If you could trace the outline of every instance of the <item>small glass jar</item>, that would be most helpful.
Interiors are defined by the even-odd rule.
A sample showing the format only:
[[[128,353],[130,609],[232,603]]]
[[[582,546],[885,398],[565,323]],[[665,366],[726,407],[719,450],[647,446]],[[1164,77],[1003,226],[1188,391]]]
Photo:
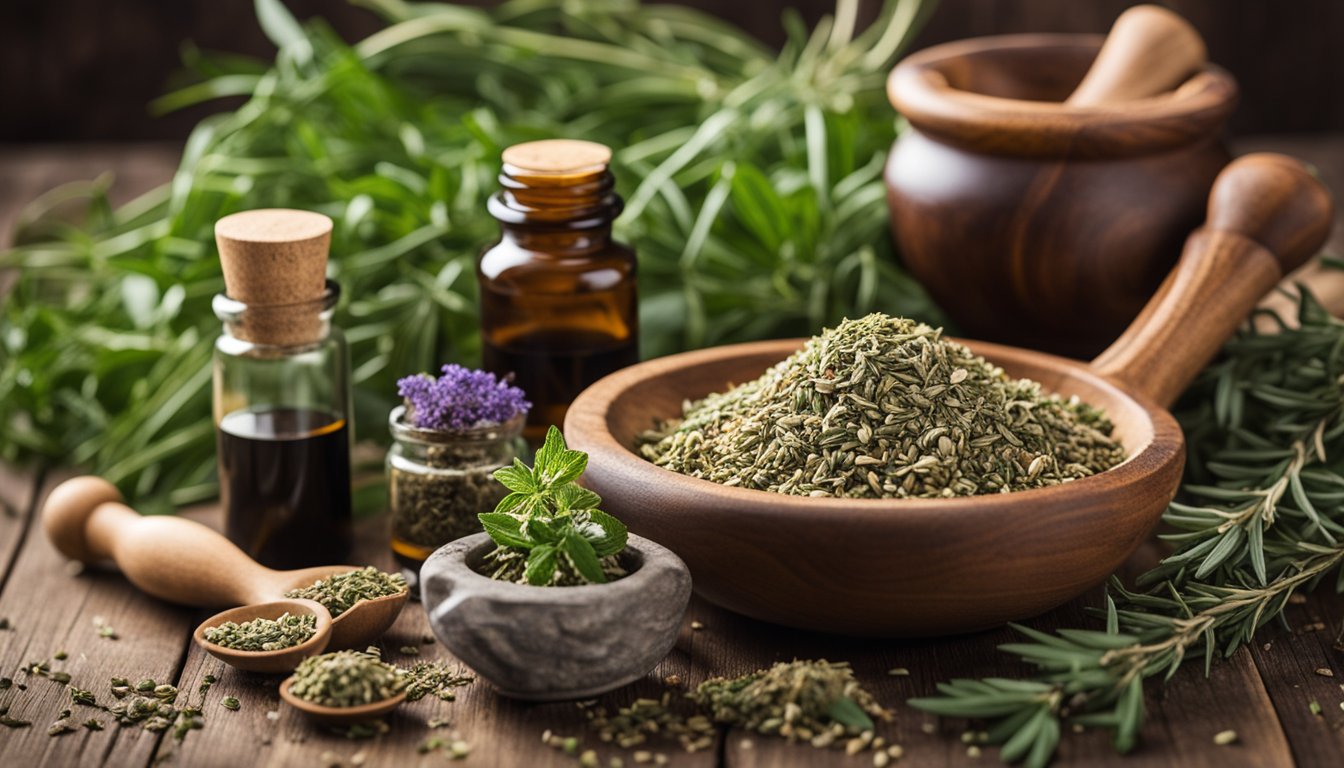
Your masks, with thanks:
[[[221,293],[213,298],[213,309],[224,326],[213,355],[213,402],[219,476],[227,537],[264,566],[287,569],[341,563],[348,559],[352,544],[352,503],[350,451],[352,439],[348,350],[343,334],[330,320],[340,296],[339,285],[328,279],[324,294],[317,300],[281,306],[250,306]]]
[[[387,455],[392,550],[414,594],[418,594],[418,573],[425,559],[442,545],[482,530],[477,514],[492,511],[509,491],[492,477],[495,470],[512,463],[527,448],[521,437],[526,418],[520,414],[506,423],[465,430],[434,430],[417,428],[405,421],[406,406],[398,406],[389,415],[389,427],[394,442]]]

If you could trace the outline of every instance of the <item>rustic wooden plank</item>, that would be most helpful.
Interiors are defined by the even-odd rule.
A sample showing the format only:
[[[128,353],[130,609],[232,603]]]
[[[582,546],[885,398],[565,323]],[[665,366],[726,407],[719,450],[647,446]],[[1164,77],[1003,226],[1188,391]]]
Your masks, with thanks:
[[[66,686],[49,679],[15,673],[24,663],[49,660],[53,669],[70,673],[73,685],[93,691],[101,704],[112,703],[108,684],[111,677],[152,678],[163,683],[177,678],[192,624],[190,613],[141,595],[116,572],[90,568],[76,575],[35,527],[22,546],[0,600],[0,616],[9,616],[14,628],[0,633],[0,674],[13,678],[16,686],[0,694],[0,703],[9,706],[9,716],[31,721],[32,727],[4,730],[0,743],[0,765],[24,765],[34,762],[51,765],[147,765],[161,736],[135,727],[118,728],[107,714],[91,708],[72,705]],[[91,717],[101,720],[107,729],[98,733],[82,729],[52,738],[46,732],[62,709],[71,708],[80,722]],[[116,631],[118,639],[101,638],[94,622],[99,616]],[[62,649],[69,654],[66,661],[53,660]],[[52,478],[43,489],[48,491],[59,478]]]
[[[903,747],[907,764],[937,766],[973,766],[996,760],[994,747],[981,747],[981,758],[970,757],[961,739],[966,727],[965,721],[941,721],[904,706],[905,699],[935,694],[935,684],[954,677],[1013,676],[1029,674],[1031,668],[996,650],[997,645],[1023,639],[1007,628],[966,636],[901,642],[834,637],[772,627],[707,606],[699,614],[705,627],[701,632],[696,664],[735,675],[791,658],[818,658],[852,662],[857,675],[882,703],[897,710],[895,722],[878,728],[878,734]],[[1179,672],[1167,686],[1150,683],[1145,701],[1149,717],[1139,747],[1127,756],[1116,755],[1105,732],[1066,733],[1054,765],[1138,767],[1234,764],[1275,768],[1292,764],[1288,745],[1249,655],[1244,651],[1225,662],[1216,663],[1207,681],[1197,661]],[[731,731],[726,738],[726,765],[738,768],[777,766],[854,766],[845,755]],[[1025,624],[1043,630],[1065,627],[1096,627],[1096,620],[1085,615],[1084,606],[1101,604],[1101,590],[1093,593]],[[1147,546],[1128,563],[1126,573],[1141,572],[1153,563],[1157,550]],[[1236,729],[1241,741],[1234,747],[1214,746],[1213,735],[1225,729]],[[900,667],[910,670],[909,677],[890,677],[888,670]],[[744,737],[752,742],[752,749],[739,748]]]
[[[0,465],[0,591],[4,587],[20,547],[27,533],[30,508],[40,479],[38,473]]]
[[[505,766],[574,766],[575,759],[542,744],[543,731],[580,738],[583,750],[595,749],[605,766],[611,756],[619,755],[631,766],[633,751],[604,745],[587,726],[586,714],[573,703],[525,704],[500,697],[481,680],[459,690],[456,702],[444,702],[432,697],[404,705],[387,720],[390,730],[376,739],[356,742],[314,726],[281,702],[276,691],[281,678],[244,673],[228,668],[192,645],[178,686],[193,691],[207,673],[218,676],[206,713],[206,727],[188,737],[180,747],[164,740],[158,757],[177,751],[182,765],[206,764],[214,754],[237,754],[240,744],[248,744],[248,764],[259,767],[309,764],[334,757],[349,766],[357,753],[365,766],[400,766],[418,756],[417,749],[430,735],[446,737],[455,732],[472,746],[471,764]],[[411,602],[380,645],[387,660],[406,665],[418,660],[456,661],[441,645],[422,643],[430,628],[421,603]],[[639,697],[661,695],[664,677],[675,674],[686,680],[692,679],[691,631],[688,626],[672,654],[642,681],[599,699],[599,705],[614,709]],[[392,570],[393,565],[379,521],[365,526],[354,561]],[[670,740],[660,750],[676,756],[675,765],[691,768],[715,765],[715,749],[687,756]],[[230,712],[218,707],[218,696],[236,695],[243,704],[238,712]],[[411,644],[422,651],[418,657],[402,655],[398,649]],[[452,725],[430,730],[429,721],[446,718]],[[217,512],[198,519],[217,525]]]
[[[1262,637],[1252,652],[1280,721],[1287,734],[1297,764],[1304,768],[1337,766],[1344,751],[1344,645],[1340,642],[1344,627],[1344,602],[1327,584],[1308,597],[1304,604],[1289,606],[1286,613],[1291,629],[1275,627],[1261,631]],[[1320,714],[1313,713],[1312,702],[1319,704]]]

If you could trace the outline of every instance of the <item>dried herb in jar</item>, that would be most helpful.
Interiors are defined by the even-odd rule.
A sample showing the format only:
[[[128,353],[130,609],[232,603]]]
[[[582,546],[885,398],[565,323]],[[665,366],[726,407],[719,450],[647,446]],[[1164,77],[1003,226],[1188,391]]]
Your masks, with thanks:
[[[388,423],[395,442],[387,458],[393,550],[402,564],[413,572],[433,550],[453,540],[482,530],[476,516],[495,507],[506,492],[492,480],[492,472],[515,459],[523,448],[520,437],[529,404],[521,390],[487,372],[470,370],[456,365],[446,365],[438,378],[424,374],[402,378],[398,383],[405,405],[393,411]]]

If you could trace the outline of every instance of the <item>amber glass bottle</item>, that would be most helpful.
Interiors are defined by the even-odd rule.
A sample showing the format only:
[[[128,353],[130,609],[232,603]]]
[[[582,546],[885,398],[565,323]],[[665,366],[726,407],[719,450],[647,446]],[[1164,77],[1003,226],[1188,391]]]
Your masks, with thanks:
[[[500,181],[502,189],[491,198],[488,211],[501,223],[501,239],[483,252],[478,264],[484,367],[500,375],[511,373],[533,404],[524,433],[531,443],[539,443],[548,425],[561,425],[570,402],[590,383],[638,360],[637,334],[636,256],[632,249],[611,239],[611,225],[624,206],[608,168],[612,152],[603,145],[584,141],[548,140],[515,145],[505,150]]]

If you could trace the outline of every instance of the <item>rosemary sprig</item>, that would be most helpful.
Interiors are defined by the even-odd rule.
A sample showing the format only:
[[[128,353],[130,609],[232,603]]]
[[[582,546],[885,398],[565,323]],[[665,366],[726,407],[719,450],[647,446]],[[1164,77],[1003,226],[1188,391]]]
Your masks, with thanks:
[[[1170,678],[1188,658],[1202,658],[1206,674],[1215,655],[1229,656],[1248,642],[1259,628],[1282,615],[1292,593],[1313,588],[1333,572],[1337,591],[1344,591],[1344,372],[1344,322],[1334,319],[1303,289],[1296,329],[1279,322],[1278,333],[1264,334],[1249,327],[1225,347],[1225,356],[1205,371],[1183,401],[1189,405],[1178,414],[1189,440],[1190,464],[1182,493],[1163,518],[1176,532],[1163,536],[1177,549],[1138,581],[1145,589],[1133,592],[1114,580],[1103,611],[1106,629],[1061,629],[1051,634],[1015,625],[1030,641],[1000,646],[1039,668],[1031,679],[959,679],[938,685],[939,696],[911,700],[910,705],[939,715],[987,720],[989,741],[1000,745],[1003,761],[1044,767],[1056,750],[1064,724],[1113,729],[1115,747],[1122,752],[1133,748],[1144,720],[1143,684],[1150,677]]]

